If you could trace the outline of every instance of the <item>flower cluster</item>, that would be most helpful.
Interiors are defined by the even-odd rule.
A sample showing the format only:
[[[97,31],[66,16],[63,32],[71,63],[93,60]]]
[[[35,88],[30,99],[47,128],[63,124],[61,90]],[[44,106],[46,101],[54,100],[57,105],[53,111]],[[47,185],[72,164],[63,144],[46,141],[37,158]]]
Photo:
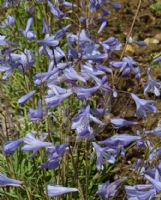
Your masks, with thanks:
[[[132,118],[124,116],[121,112],[115,116],[115,110],[113,102],[118,103],[120,98],[123,96],[120,87],[117,83],[116,78],[120,78],[123,82],[125,77],[139,81],[141,74],[141,70],[138,63],[131,56],[124,56],[122,60],[114,59],[113,52],[121,49],[122,45],[117,38],[113,37],[103,38],[99,37],[103,32],[107,25],[107,19],[111,12],[107,8],[109,6],[116,10],[121,8],[120,4],[109,1],[101,0],[90,0],[87,6],[82,0],[77,4],[63,0],[59,0],[54,3],[49,0],[39,5],[42,1],[37,1],[35,10],[42,6],[41,17],[37,19],[32,10],[34,8],[28,8],[29,18],[19,28],[16,16],[8,16],[1,22],[1,28],[4,34],[0,36],[0,72],[2,72],[2,79],[9,79],[17,71],[30,78],[32,76],[32,86],[27,88],[18,101],[19,106],[24,106],[33,99],[37,102],[32,104],[28,111],[28,120],[33,123],[38,127],[44,123],[50,123],[49,120],[51,114],[55,116],[54,126],[59,126],[58,133],[48,133],[38,133],[34,131],[29,131],[26,136],[17,139],[6,141],[3,145],[3,152],[6,157],[10,156],[14,156],[15,151],[26,152],[32,152],[30,158],[42,157],[38,161],[37,169],[41,171],[45,169],[50,171],[60,169],[64,162],[63,158],[71,157],[71,164],[74,168],[77,163],[73,155],[77,146],[79,146],[79,142],[88,146],[84,151],[84,154],[95,153],[96,161],[95,173],[101,173],[107,166],[105,165],[115,166],[120,159],[126,159],[126,149],[136,145],[146,149],[148,153],[149,157],[145,158],[143,163],[138,162],[134,168],[141,169],[140,174],[149,184],[125,185],[125,189],[128,199],[136,199],[147,200],[156,196],[161,190],[161,166],[159,165],[155,168],[148,168],[149,161],[161,154],[160,148],[155,148],[148,140],[149,133],[160,137],[161,133],[161,129],[158,127],[153,130],[145,130],[144,128],[139,132],[137,131],[142,119],[146,120],[149,113],[157,113],[156,101],[147,99],[146,97],[142,98],[142,94],[129,93],[125,91],[126,95],[130,98],[133,109],[133,114]],[[99,185],[97,193],[101,198],[106,199],[116,196],[119,191],[118,189],[129,177],[119,177],[117,180],[109,181]],[[47,183],[44,194],[53,197],[72,192],[79,192],[82,197],[84,195],[78,180],[78,185],[71,187],[66,187],[59,184]],[[150,74],[150,67],[147,73],[147,81],[144,85],[144,96],[151,92],[156,96],[160,96],[160,92],[161,84],[158,80],[154,80]],[[0,187],[13,186],[21,186],[24,182],[9,178],[2,174],[0,176]],[[78,24],[78,29],[74,32],[73,16],[77,10],[81,11],[85,5],[88,12],[82,16],[77,16]],[[20,4],[23,2],[17,1],[10,2],[6,0],[2,6],[6,9]],[[6,32],[11,29],[18,30],[14,38],[8,37]],[[95,26],[96,20],[99,26],[94,34],[89,28]],[[50,19],[49,21],[44,12],[45,8],[49,13]],[[105,130],[111,130],[108,136],[104,137]],[[18,38],[24,41],[24,45],[19,43]],[[160,62],[160,57],[154,60],[154,62]],[[78,176],[79,168],[73,174]],[[52,20],[57,27],[52,28]],[[38,24],[43,30],[37,30]],[[108,121],[105,120],[106,116],[110,116]],[[41,64],[45,65],[42,71]],[[127,126],[129,129],[127,134],[126,130]],[[65,124],[65,134],[63,130]],[[130,130],[134,128],[135,131]]]

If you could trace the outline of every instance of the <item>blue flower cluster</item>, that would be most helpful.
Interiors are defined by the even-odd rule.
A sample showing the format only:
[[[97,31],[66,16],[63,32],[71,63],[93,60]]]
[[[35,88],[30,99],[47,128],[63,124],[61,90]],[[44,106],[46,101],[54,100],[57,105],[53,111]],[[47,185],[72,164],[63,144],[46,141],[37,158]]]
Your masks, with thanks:
[[[111,37],[104,39],[99,38],[107,26],[107,18],[111,11],[107,9],[109,6],[116,10],[121,8],[120,4],[105,0],[89,0],[89,4],[85,5],[84,1],[80,1],[78,5],[74,3],[63,0],[59,0],[54,3],[49,0],[45,2],[37,1],[37,4],[41,3],[45,5],[52,17],[60,25],[53,28],[46,16],[41,16],[41,21],[42,29],[41,33],[35,28],[34,21],[34,15],[29,17],[24,26],[18,27],[17,34],[26,44],[25,48],[14,38],[8,38],[6,34],[0,36],[0,71],[3,74],[2,79],[8,79],[17,70],[25,75],[32,70],[36,69],[33,79],[34,84],[31,91],[19,98],[18,102],[21,106],[37,95],[39,99],[37,102],[37,108],[30,108],[28,112],[28,117],[31,122],[38,122],[54,113],[57,108],[67,104],[73,109],[69,115],[70,136],[76,134],[74,142],[70,140],[63,144],[58,144],[50,138],[48,133],[28,132],[26,136],[5,142],[3,146],[3,151],[6,156],[12,156],[17,149],[21,146],[21,151],[26,152],[32,152],[31,158],[38,156],[42,148],[45,151],[44,160],[38,167],[38,169],[54,169],[60,166],[61,161],[64,154],[70,154],[71,149],[79,142],[87,141],[94,151],[96,155],[96,167],[99,172],[103,170],[108,162],[111,165],[117,164],[118,160],[126,157],[126,147],[133,143],[135,145],[147,149],[149,157],[138,163],[135,167],[147,183],[136,185],[125,185],[125,189],[128,199],[132,199],[147,200],[156,196],[161,190],[161,166],[160,164],[154,168],[148,168],[148,162],[160,153],[160,148],[155,148],[147,138],[150,133],[161,137],[161,128],[158,127],[153,130],[146,130],[142,127],[142,131],[134,135],[132,132],[126,132],[126,127],[139,127],[142,121],[146,119],[149,113],[157,113],[156,101],[152,100],[147,100],[147,94],[151,93],[158,97],[160,96],[160,92],[161,84],[158,80],[154,80],[151,75],[151,68],[148,68],[147,75],[147,81],[144,85],[143,93],[144,97],[140,94],[130,93],[121,91],[116,79],[124,79],[128,77],[135,79],[139,82],[141,75],[141,70],[138,63],[131,56],[124,56],[121,61],[118,59],[114,60],[113,52],[121,49],[122,45],[116,37]],[[113,102],[117,103],[122,94],[126,95],[130,98],[132,107],[137,106],[133,114],[133,119],[123,116],[121,112],[116,116],[109,117],[109,122],[104,120],[105,116],[113,114]],[[121,177],[111,183],[108,181],[98,186],[97,195],[106,200],[117,195],[118,188],[125,182],[127,183],[128,177]],[[66,193],[73,192],[80,192],[78,188],[65,187],[58,184],[53,184],[49,183],[46,192],[49,197],[59,196]],[[9,178],[2,174],[0,176],[0,187],[13,186],[21,186],[24,182]],[[2,32],[17,26],[16,21],[16,17],[8,15],[4,20],[1,25]],[[82,9],[86,5],[88,11],[84,16],[78,16],[78,30],[74,31],[75,22],[73,23],[72,15],[77,10]],[[107,138],[103,137],[98,129],[105,131],[107,126],[116,131],[114,135],[112,131]],[[44,58],[48,61],[42,72],[40,67],[36,68],[37,58],[40,60]],[[12,2],[5,0],[3,7],[6,9],[23,2],[19,1]],[[93,35],[89,28],[94,26],[97,20],[99,26]],[[73,101],[79,102],[75,112],[73,107]],[[63,19],[66,23],[70,20],[69,24],[62,25]],[[160,57],[153,62],[161,62]],[[111,100],[107,102],[107,97]],[[110,106],[110,111],[106,108]]]

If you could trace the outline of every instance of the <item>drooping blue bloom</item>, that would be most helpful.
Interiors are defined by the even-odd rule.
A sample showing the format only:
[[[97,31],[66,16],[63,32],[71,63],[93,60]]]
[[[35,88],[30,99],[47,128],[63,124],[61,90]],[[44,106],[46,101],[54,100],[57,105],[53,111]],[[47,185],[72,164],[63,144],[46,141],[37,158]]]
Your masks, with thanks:
[[[120,69],[120,73],[122,73],[122,76],[126,76],[132,73],[132,72],[136,73],[135,68],[138,64],[137,62],[132,59],[132,57],[128,56],[129,57],[125,57],[121,60],[123,61],[111,61],[110,64],[111,66],[117,69]]]
[[[23,138],[23,142],[26,144],[22,147],[22,151],[26,151],[25,152],[29,151],[33,151],[35,154],[40,148],[47,147],[48,147],[52,145],[52,143],[46,142],[42,141],[44,140],[37,139],[35,135],[31,132],[32,133],[28,133],[26,137]]]
[[[47,160],[44,164],[43,162],[40,167],[43,168],[50,169],[54,169],[58,167],[60,163],[61,159],[61,157],[65,152],[68,148],[68,145],[66,144],[60,144],[62,145],[58,145],[49,147],[48,148],[46,152]]]
[[[55,39],[55,35],[51,35],[51,36],[47,34],[45,37],[46,38],[42,40],[38,40],[38,44],[46,46],[56,47],[59,43],[59,41]]]
[[[9,156],[13,154],[17,149],[23,141],[23,138],[21,138],[19,139],[6,142],[3,146],[3,150],[6,155]]]
[[[16,187],[20,187],[21,186],[23,182],[21,181],[9,178],[5,175],[1,173],[0,174],[0,187],[12,186]]]
[[[144,185],[138,185],[130,186],[126,185],[125,187],[126,193],[128,197],[128,200],[146,200],[151,199],[156,196],[156,191],[152,184],[146,184]]]
[[[146,93],[150,92],[154,93],[155,96],[160,96],[160,92],[161,84],[159,80],[153,80],[150,74],[151,68],[148,68],[147,72],[148,76],[148,79],[144,86],[144,94],[148,94]]]
[[[49,197],[61,196],[62,195],[66,193],[77,192],[78,192],[78,189],[76,188],[65,187],[60,185],[52,184],[48,184],[47,189],[47,193]]]
[[[117,187],[126,179],[124,178],[120,179],[119,179],[111,183],[108,181],[98,186],[98,189],[97,194],[102,198],[106,200],[109,200],[110,197],[114,197],[115,196],[117,192]]]
[[[70,89],[68,89],[62,88],[56,85],[52,84],[50,85],[48,85],[50,89],[48,91],[48,96],[45,97],[45,101],[47,105],[48,108],[54,107],[58,105],[68,97],[73,94],[73,91]]]
[[[30,40],[31,40],[37,37],[35,33],[31,31],[30,32],[30,28],[33,22],[33,18],[32,17],[28,19],[25,30],[20,29],[19,31],[25,36],[23,37],[25,37]]]
[[[54,5],[48,0],[48,5],[50,8],[51,13],[55,16],[54,17],[58,18],[59,19],[63,18],[65,14],[57,7]]]
[[[21,97],[18,101],[18,103],[22,105],[23,104],[31,97],[37,92],[34,90],[32,91],[31,91],[25,95]]]
[[[124,118],[119,118],[115,117],[117,118],[113,117],[111,120],[111,122],[116,128],[120,128],[126,126],[132,126],[138,124],[138,122],[135,122],[123,119]]]
[[[136,116],[140,118],[144,118],[146,117],[148,112],[153,112],[154,114],[157,110],[158,109],[154,106],[155,102],[156,101],[150,100],[146,100],[142,99],[135,95],[136,94],[131,93],[131,96],[135,102],[136,106]]]
[[[102,166],[106,163],[104,162],[110,162],[108,163],[114,164],[116,160],[116,157],[118,153],[118,150],[113,148],[106,147],[102,147],[96,143],[94,142],[92,142],[94,148],[97,156],[96,165],[98,171],[103,170],[104,168],[104,166]]]
[[[93,130],[90,126],[90,121],[94,121],[96,123],[100,125],[103,125],[103,123],[98,119],[90,114],[90,106],[84,107],[83,105],[82,107],[77,118],[72,119],[72,129],[75,129],[77,133],[77,137],[78,139],[81,138],[88,138],[92,137]]]
[[[106,139],[107,140],[101,141],[98,143],[101,144],[112,147],[113,145],[113,147],[126,146],[133,142],[140,140],[142,138],[139,136],[135,136],[128,134],[116,134],[112,136],[111,137]]]
[[[39,119],[42,119],[45,114],[43,111],[42,102],[43,101],[39,100],[38,104],[38,108],[39,109],[35,110],[31,108],[29,109],[29,113],[28,114],[29,118],[31,121],[35,121]]]

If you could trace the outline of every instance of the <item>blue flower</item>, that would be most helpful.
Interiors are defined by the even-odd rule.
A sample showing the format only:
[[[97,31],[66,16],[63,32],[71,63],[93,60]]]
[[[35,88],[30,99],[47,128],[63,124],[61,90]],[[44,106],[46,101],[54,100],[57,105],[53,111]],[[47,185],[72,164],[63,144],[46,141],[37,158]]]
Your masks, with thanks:
[[[28,133],[26,137],[23,138],[23,142],[26,144],[22,147],[22,151],[31,151],[35,152],[32,154],[35,155],[39,149],[44,147],[48,147],[52,145],[52,143],[46,142],[45,142],[42,140],[36,138],[33,132],[29,133]]]
[[[70,23],[69,25],[68,25],[57,31],[54,35],[56,40],[62,38],[65,34],[67,30],[68,30],[71,25]]]
[[[107,25],[107,21],[105,19],[101,24],[101,25],[97,33],[98,33],[98,34],[102,32]]]
[[[77,192],[78,192],[78,189],[76,188],[65,187],[60,185],[53,184],[49,184],[47,187],[47,193],[49,197],[61,196],[62,195],[66,193]]]
[[[48,26],[45,18],[43,18],[42,23],[43,21],[43,26],[42,33],[46,33],[45,34],[49,33],[50,29]]]
[[[31,108],[29,109],[29,113],[28,114],[29,118],[31,121],[35,121],[39,119],[42,119],[45,114],[43,111],[42,105],[42,101],[40,100],[39,100],[38,104],[38,108],[39,109],[35,110]]]
[[[46,46],[56,47],[59,43],[59,41],[55,39],[55,35],[51,35],[51,36],[47,34],[45,37],[46,38],[42,40],[38,40],[38,44]]]
[[[127,57],[125,57],[121,60],[123,61],[112,61],[111,60],[110,65],[115,68],[120,69],[120,73],[122,73],[122,76],[126,76],[132,73],[133,71],[136,75],[138,73],[138,69],[137,72],[135,67],[139,64],[133,60],[130,56]]]
[[[25,36],[23,37],[25,37],[30,40],[34,39],[35,37],[36,39],[36,34],[34,32],[30,31],[30,28],[33,22],[33,18],[32,17],[28,19],[25,30],[20,29],[19,31]]]
[[[152,130],[144,130],[144,133],[147,134],[153,134],[158,136],[161,137],[161,127],[157,127]]]
[[[106,200],[107,200],[111,197],[114,197],[115,196],[117,192],[117,187],[126,179],[124,178],[120,179],[113,181],[115,182],[109,183],[109,181],[106,182],[98,186],[98,189],[97,194],[102,198]]]
[[[101,144],[111,147],[117,147],[115,148],[119,147],[123,146],[123,147],[128,145],[132,142],[134,142],[139,140],[142,138],[139,136],[135,136],[127,134],[116,134],[112,136],[111,137],[106,139],[107,140],[101,141],[98,143]]]
[[[48,96],[45,97],[45,101],[47,105],[48,108],[54,107],[58,105],[68,97],[73,94],[73,91],[70,89],[68,89],[62,88],[56,85],[52,84],[50,86],[50,84],[48,85],[50,89],[48,91]]]
[[[15,22],[15,18],[12,16],[8,15],[5,20],[4,23],[5,21],[5,26],[7,27],[12,26]]]
[[[146,200],[151,199],[156,196],[156,191],[154,187],[152,187],[154,186],[150,184],[147,184],[143,185],[138,185],[130,186],[126,185],[125,187],[126,193],[128,197],[129,200]]]
[[[90,121],[94,121],[96,123],[100,125],[103,125],[103,123],[98,119],[92,115],[90,113],[90,106],[84,107],[83,105],[79,113],[79,116],[76,118],[72,119],[72,129],[75,129],[77,133],[77,138],[89,138],[93,136],[92,133],[93,135],[93,130],[90,126]]]
[[[21,181],[9,178],[3,174],[1,172],[0,174],[0,187],[12,186],[16,187],[20,187],[23,182]]]
[[[18,101],[18,103],[22,105],[23,104],[31,97],[37,92],[34,90],[32,91],[31,91],[25,95],[21,97]]]
[[[155,171],[155,175],[156,176],[152,177],[149,175],[147,175],[146,172],[144,176],[150,183],[151,181],[152,186],[153,185],[157,192],[160,192],[161,190],[161,177],[157,168]]]
[[[158,57],[153,60],[154,63],[159,62],[161,61],[161,56]]]
[[[121,118],[117,118],[113,117],[111,120],[111,122],[116,128],[120,128],[126,126],[132,126],[137,124],[139,123],[127,120]]]
[[[118,150],[113,148],[106,147],[102,147],[96,143],[94,142],[92,142],[94,149],[95,147],[96,156],[97,154],[96,166],[98,171],[105,169],[104,168],[104,166],[103,166],[106,161],[107,161],[112,164],[114,164],[116,160],[117,159],[115,159],[118,153]]]
[[[105,48],[104,49],[108,51],[120,50],[122,45],[121,44],[118,40],[118,39],[114,37],[111,37],[106,40],[102,42],[101,41],[101,45]]]
[[[147,116],[147,112],[151,112],[156,113],[157,109],[154,105],[155,103],[155,101],[151,100],[146,100],[142,99],[135,95],[136,94],[131,93],[131,96],[135,102],[136,106],[136,116],[140,118],[145,118]]]
[[[55,16],[54,17],[58,18],[59,19],[60,19],[64,17],[64,13],[57,7],[54,5],[48,0],[48,5],[50,8],[51,13]]]
[[[85,78],[80,75],[70,66],[68,67],[66,67],[63,72],[64,72],[65,77],[70,80],[78,80],[84,82],[86,82]]]
[[[9,43],[7,42],[9,41],[5,40],[6,36],[0,35],[0,45],[7,45]]]
[[[68,145],[66,144],[63,144],[59,145],[48,147],[47,152],[46,150],[47,161],[40,166],[41,168],[54,169],[59,166],[61,159],[61,157],[65,152],[68,148]]]
[[[155,96],[160,96],[160,92],[161,84],[159,80],[153,80],[150,74],[150,70],[152,69],[148,68],[147,75],[148,73],[148,81],[145,83],[144,88],[144,94],[148,94],[146,93],[151,92],[155,94]]]
[[[21,138],[19,139],[6,142],[3,146],[3,150],[6,155],[9,156],[13,154],[17,149],[23,141],[23,138]]]

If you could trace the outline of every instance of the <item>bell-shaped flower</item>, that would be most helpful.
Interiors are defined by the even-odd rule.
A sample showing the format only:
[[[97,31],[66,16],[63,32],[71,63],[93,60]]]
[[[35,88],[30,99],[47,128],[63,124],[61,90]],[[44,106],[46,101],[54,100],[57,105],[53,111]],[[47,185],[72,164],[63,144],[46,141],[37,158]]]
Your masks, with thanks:
[[[12,186],[16,187],[20,187],[21,186],[23,182],[21,181],[9,178],[5,175],[1,173],[0,174],[0,187]]]
[[[31,121],[35,121],[39,119],[42,119],[45,114],[43,111],[42,102],[43,101],[39,100],[38,104],[38,108],[39,109],[35,110],[31,108],[29,109],[29,113],[28,114],[29,118]]]
[[[126,193],[128,198],[128,200],[144,200],[153,199],[156,195],[156,191],[154,187],[152,187],[154,186],[150,184],[147,184],[143,185],[138,185],[130,186],[126,185],[125,188]]]
[[[65,187],[60,185],[52,184],[48,184],[47,189],[47,194],[49,197],[53,197],[60,196],[66,193],[77,192],[78,192],[78,189],[76,188]]]
[[[19,31],[25,36],[23,37],[25,37],[30,40],[34,39],[35,37],[36,39],[36,34],[34,32],[30,31],[30,28],[33,22],[33,18],[32,17],[28,19],[25,30],[20,29]]]
[[[113,148],[106,147],[102,147],[96,143],[94,142],[92,142],[94,148],[97,156],[96,165],[98,171],[103,170],[104,168],[104,166],[102,166],[106,163],[104,162],[110,162],[108,163],[114,164],[116,160],[117,159],[115,159],[118,153],[118,150]]]
[[[25,95],[21,97],[18,101],[19,104],[23,105],[29,98],[33,96],[36,92],[34,89],[33,91],[31,91]]]
[[[150,92],[154,93],[155,96],[160,96],[160,92],[161,84],[159,80],[153,80],[150,74],[150,70],[152,69],[148,68],[147,75],[148,73],[148,79],[144,86],[144,94],[148,94],[146,93]]]
[[[135,101],[136,107],[136,116],[140,118],[145,118],[149,112],[155,113],[157,112],[157,108],[154,106],[155,102],[156,101],[150,100],[145,100],[140,98],[133,93],[131,93],[131,96],[134,101]]]
[[[111,183],[108,181],[98,186],[98,190],[97,193],[100,197],[106,200],[107,200],[111,197],[114,197],[115,196],[117,192],[117,187],[126,179],[124,178],[116,180],[115,181]]]
[[[6,155],[9,156],[13,154],[17,149],[23,141],[23,138],[21,138],[19,139],[6,142],[3,146],[3,150]]]
[[[113,127],[120,128],[127,126],[132,126],[138,124],[138,122],[134,122],[132,121],[126,120],[122,118],[113,117],[111,120],[111,123],[115,126]]]
[[[44,147],[48,147],[52,145],[52,143],[46,142],[40,139],[36,138],[36,136],[31,132],[32,133],[28,133],[26,137],[23,138],[23,142],[26,144],[22,147],[22,151],[26,151],[25,152],[29,151],[33,151],[34,153],[35,154],[39,149]]]

